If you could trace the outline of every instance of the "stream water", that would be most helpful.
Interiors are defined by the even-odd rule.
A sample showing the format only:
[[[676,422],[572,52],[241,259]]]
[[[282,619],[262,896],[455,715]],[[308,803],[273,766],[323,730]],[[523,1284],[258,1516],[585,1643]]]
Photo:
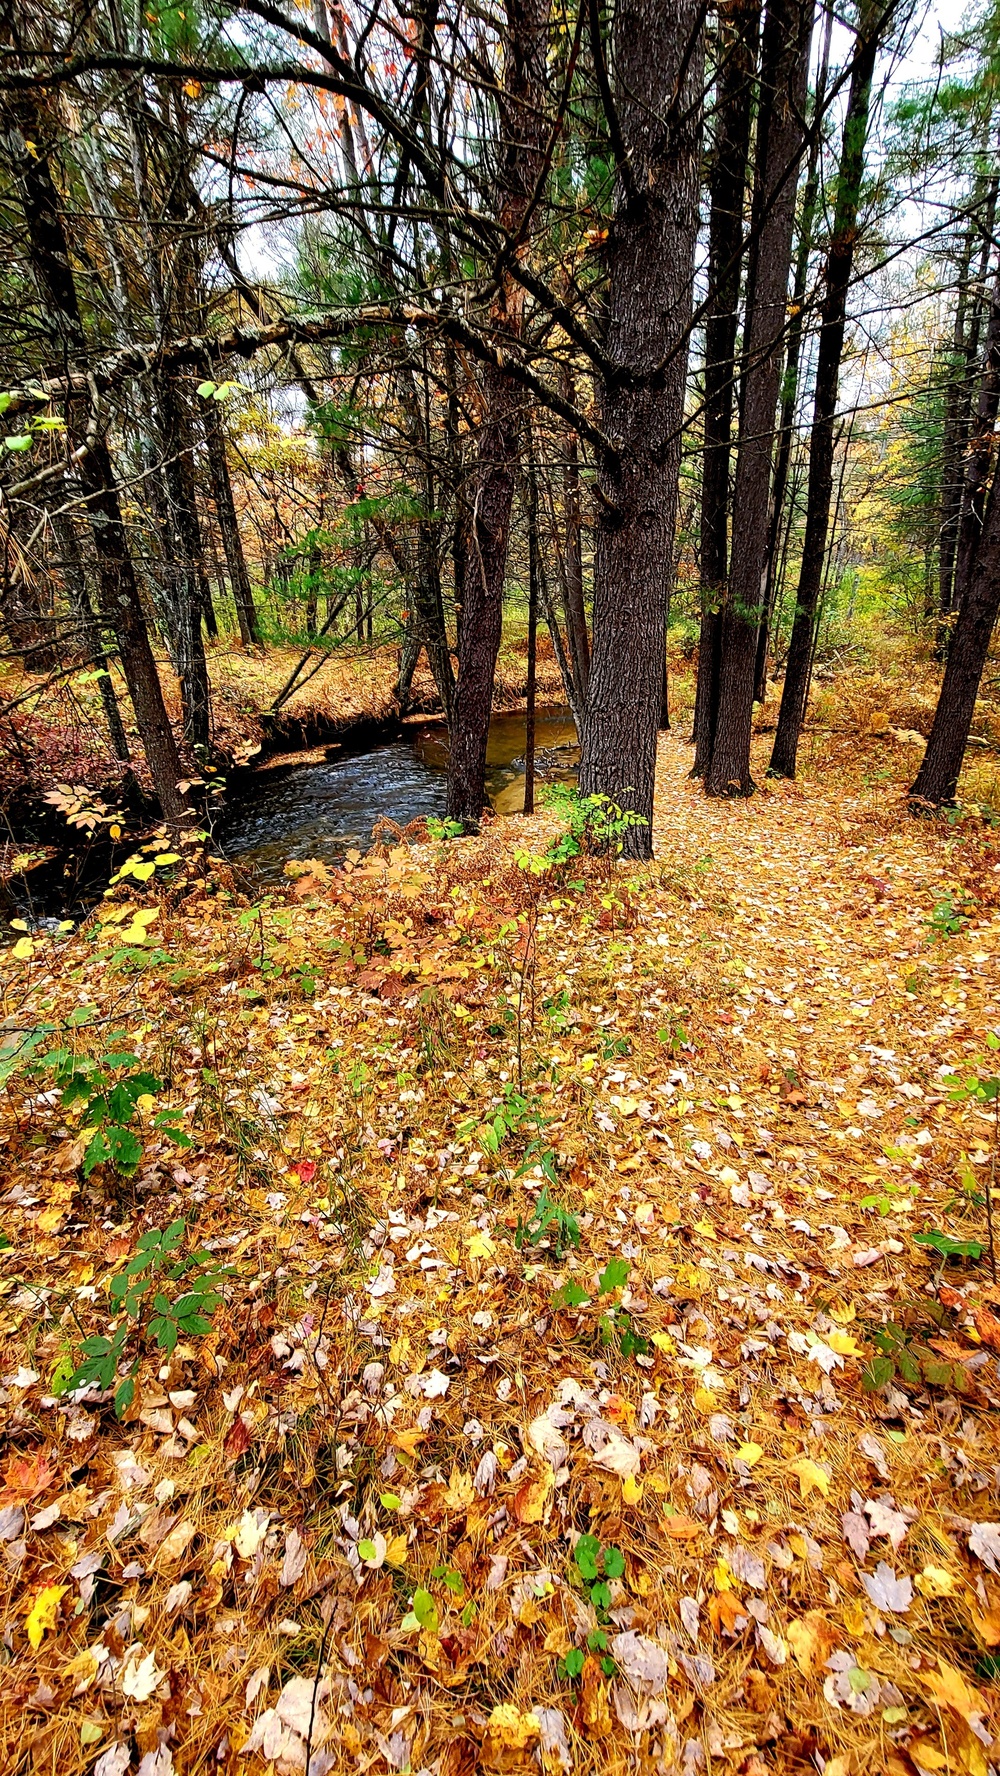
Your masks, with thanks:
[[[286,861],[310,858],[336,863],[350,848],[367,849],[374,823],[384,815],[402,827],[418,817],[445,813],[447,734],[442,724],[429,722],[358,750],[329,748],[327,757],[283,764],[255,773],[233,796],[215,836],[224,852],[263,884],[281,881]],[[517,785],[524,769],[525,719],[522,713],[496,716],[491,724],[487,758],[487,790],[504,812],[519,804]],[[573,778],[577,758],[576,733],[568,710],[546,708],[536,716],[536,755],[540,779]]]

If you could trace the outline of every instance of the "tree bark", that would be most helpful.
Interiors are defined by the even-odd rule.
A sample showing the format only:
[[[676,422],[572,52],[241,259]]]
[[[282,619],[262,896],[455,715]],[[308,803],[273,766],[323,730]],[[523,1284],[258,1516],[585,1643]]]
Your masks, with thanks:
[[[718,707],[710,759],[705,775],[706,793],[718,796],[751,794],[750,749],[756,647],[766,573],[771,471],[776,409],[781,373],[798,167],[804,144],[804,113],[813,6],[811,0],[769,0],[763,29],[751,259],[748,277],[740,431],[733,505],[733,554],[720,624],[721,634]]]
[[[113,750],[120,762],[129,763],[131,756],[107,657],[92,603],[78,537],[72,517],[67,511],[57,510],[51,516],[52,529],[60,551],[62,572],[71,601],[77,612],[88,657],[98,676],[99,692]]]
[[[605,432],[618,442],[618,453],[603,460],[599,468],[591,667],[579,785],[584,795],[601,794],[639,817],[625,835],[624,850],[629,856],[651,856],[657,734],[661,705],[665,603],[671,573],[698,213],[704,30],[700,0],[679,0],[671,8],[646,0],[618,0],[612,38],[614,89],[611,134],[619,139],[614,212],[607,243],[608,280],[606,354],[621,374],[607,376],[600,394]],[[660,369],[647,385],[635,387],[629,375]]]
[[[994,286],[987,327],[984,364],[975,421],[966,462],[953,594],[954,607],[960,610],[971,582],[973,565],[982,532],[986,492],[994,445],[994,435],[1000,397],[1000,275]]]
[[[485,802],[485,764],[496,662],[501,638],[503,598],[511,512],[521,434],[521,393],[503,369],[486,366],[482,399],[484,409],[472,487],[466,497],[469,510],[461,564],[459,659],[450,742],[447,812],[468,830],[476,829]],[[514,253],[524,252],[521,237],[542,165],[549,0],[507,0],[507,68],[501,102],[501,137],[497,197],[500,224]],[[491,319],[499,335],[518,336],[523,322],[523,290],[502,267]]]
[[[982,533],[975,558],[969,587],[955,624],[933,725],[922,764],[909,793],[911,805],[918,810],[954,803],[982,675],[1000,603],[1000,482],[994,473],[986,504]]]
[[[99,430],[79,459],[77,474],[93,529],[101,616],[115,636],[151,777],[164,817],[175,830],[188,823],[191,811],[179,784],[183,773],[145,623],[107,442]],[[59,203],[47,156],[47,125],[36,102],[26,91],[5,102],[3,121],[11,135],[32,268],[59,363],[70,357],[79,373],[86,375],[87,346]],[[88,442],[77,400],[67,403],[67,426],[74,449]]]
[[[777,449],[772,479],[764,608],[758,633],[753,701],[762,703],[766,700],[768,654],[771,629],[784,552],[781,543],[796,408],[810,258],[812,249],[820,189],[819,171],[823,136],[821,120],[824,113],[834,12],[831,7],[826,14],[813,106],[813,129],[809,147],[794,273],[785,367],[782,383]]]
[[[584,594],[582,543],[582,525],[578,434],[569,429],[565,435],[565,459],[563,473],[565,596],[567,635],[573,668],[577,705],[582,708],[587,701],[590,667],[590,648]],[[561,374],[561,391],[569,402],[575,403],[575,388],[571,370],[567,366]]]
[[[753,87],[760,24],[761,0],[721,0],[718,33],[720,66],[715,107],[717,131],[711,165],[708,280],[709,292],[705,323],[704,409],[704,448],[701,499],[700,567],[701,618],[693,737],[696,750],[691,776],[703,776],[710,758],[717,705],[720,638],[718,616],[727,577],[730,451],[736,372],[736,346],[742,263],[743,217],[750,135]]]
[[[204,403],[203,420],[214,501],[242,643],[245,648],[259,643],[259,631],[252,587],[241,538],[226,453],[224,429],[218,403],[210,399]]]
[[[833,485],[836,410],[846,322],[847,299],[853,269],[873,74],[884,22],[883,0],[865,0],[859,16],[857,41],[846,111],[834,217],[825,273],[810,446],[805,533],[795,611],[786,665],[777,729],[769,769],[773,776],[795,777],[798,741],[805,715],[828,536]]]

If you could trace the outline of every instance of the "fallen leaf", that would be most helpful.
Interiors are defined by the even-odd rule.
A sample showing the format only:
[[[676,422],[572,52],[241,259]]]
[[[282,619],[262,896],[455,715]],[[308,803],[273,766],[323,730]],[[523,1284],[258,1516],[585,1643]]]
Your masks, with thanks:
[[[45,1633],[55,1628],[58,1620],[61,1600],[69,1588],[68,1586],[47,1586],[39,1593],[31,1607],[27,1616],[26,1626],[29,1643],[35,1650],[39,1648]]]
[[[905,1613],[909,1608],[913,1598],[913,1584],[907,1575],[898,1576],[883,1560],[877,1564],[874,1574],[861,1574],[862,1582],[873,1604],[881,1610],[896,1613]]]
[[[830,1482],[828,1473],[819,1464],[807,1457],[801,1457],[789,1463],[790,1470],[798,1478],[801,1497],[805,1500],[814,1489],[824,1497],[828,1496]]]
[[[157,1666],[153,1652],[146,1653],[140,1642],[127,1648],[119,1677],[119,1685],[124,1695],[138,1702],[148,1701],[167,1674]]]
[[[956,1588],[955,1581],[950,1573],[945,1569],[929,1564],[916,1577],[914,1581],[916,1588],[921,1594],[930,1599],[936,1599],[954,1595]]]
[[[824,1669],[826,1662],[837,1643],[837,1630],[824,1612],[815,1610],[790,1622],[786,1631],[787,1641],[796,1664],[804,1676],[817,1676]]]
[[[513,1514],[519,1524],[526,1525],[541,1523],[544,1519],[554,1488],[554,1473],[550,1467],[541,1476],[526,1480],[513,1497]]]

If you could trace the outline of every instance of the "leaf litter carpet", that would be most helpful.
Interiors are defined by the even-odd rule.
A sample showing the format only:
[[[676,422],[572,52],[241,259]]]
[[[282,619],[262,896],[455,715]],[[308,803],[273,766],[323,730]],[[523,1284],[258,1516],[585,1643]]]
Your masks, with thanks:
[[[6,1092],[2,1336],[3,1771],[155,1776],[186,1772],[545,1772],[989,1773],[1000,1657],[999,1306],[986,1261],[947,1260],[912,1237],[929,1229],[982,1244],[993,1115],[951,1096],[947,1077],[989,1067],[986,1034],[1000,1025],[996,852],[987,835],[916,824],[863,789],[783,788],[735,805],[706,802],[686,777],[688,750],[671,739],[661,749],[655,864],[568,886],[518,868],[515,852],[548,843],[553,816],[493,824],[478,842],[397,849],[332,882],[320,869],[256,918],[226,877],[163,897],[156,927],[162,958],[137,975],[95,924],[22,963],[2,958],[8,1023],[60,1017],[88,998],[165,1080],[193,1144],[180,1155],[149,1129],[135,1180],[80,1176],[81,1132],[54,1093],[17,1074]],[[164,1357],[145,1344],[135,1400],[118,1424],[108,1396],[52,1391],[67,1350],[114,1323],[109,1288],[144,1230],[177,1218],[233,1270],[210,1333]]]

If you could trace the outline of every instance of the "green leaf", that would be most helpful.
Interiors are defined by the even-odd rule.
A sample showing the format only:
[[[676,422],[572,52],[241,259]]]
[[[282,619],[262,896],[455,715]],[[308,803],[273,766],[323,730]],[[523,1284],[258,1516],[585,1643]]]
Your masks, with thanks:
[[[600,1297],[624,1286],[628,1278],[630,1267],[628,1261],[623,1258],[616,1258],[609,1261],[605,1268],[600,1274],[598,1280]]]
[[[872,1358],[864,1367],[861,1372],[862,1387],[865,1392],[874,1392],[891,1382],[895,1371],[895,1366],[891,1357],[884,1355]]]
[[[370,1540],[360,1540],[357,1545],[357,1550],[359,1555],[362,1560],[373,1560],[377,1558],[377,1550],[375,1544]]]
[[[598,1580],[590,1588],[590,1600],[595,1609],[599,1611],[605,1611],[610,1607],[611,1599],[611,1593],[608,1584],[602,1580]]]
[[[387,1492],[380,1495],[380,1502],[384,1509],[391,1511],[397,1511],[401,1505],[401,1500],[399,1496],[392,1492]]]
[[[127,1176],[132,1174],[137,1168],[143,1156],[143,1144],[130,1129],[117,1125],[109,1125],[106,1131],[107,1142],[111,1158],[117,1169]]]
[[[134,1399],[135,1391],[135,1382],[134,1377],[130,1377],[121,1383],[116,1392],[114,1401],[116,1417],[120,1420]]]
[[[938,1230],[932,1230],[913,1235],[915,1243],[933,1249],[944,1258],[957,1257],[977,1259],[982,1255],[983,1246],[975,1240],[958,1241]]]
[[[215,393],[216,387],[215,381],[206,380],[198,385],[196,392],[198,396],[204,399],[210,398]]]
[[[31,449],[33,441],[31,433],[22,434],[5,437],[4,442],[6,450],[17,453],[22,453]]]
[[[561,1663],[565,1676],[571,1679],[578,1677],[582,1671],[585,1663],[585,1652],[579,1648],[571,1648],[567,1653]]]
[[[404,1618],[402,1626],[407,1631],[412,1632],[418,1629],[433,1634],[438,1632],[439,1620],[437,1608],[432,1596],[426,1589],[418,1588],[413,1594],[411,1611]]]
[[[598,1579],[598,1560],[600,1552],[600,1544],[597,1538],[589,1534],[583,1534],[578,1538],[574,1551],[573,1558],[582,1579],[589,1582]]]
[[[604,1571],[608,1578],[620,1578],[625,1572],[625,1560],[623,1554],[617,1547],[609,1546],[603,1549],[603,1559]]]
[[[569,1278],[553,1293],[552,1304],[554,1309],[565,1308],[570,1309],[588,1304],[590,1299],[587,1291],[573,1278]]]

